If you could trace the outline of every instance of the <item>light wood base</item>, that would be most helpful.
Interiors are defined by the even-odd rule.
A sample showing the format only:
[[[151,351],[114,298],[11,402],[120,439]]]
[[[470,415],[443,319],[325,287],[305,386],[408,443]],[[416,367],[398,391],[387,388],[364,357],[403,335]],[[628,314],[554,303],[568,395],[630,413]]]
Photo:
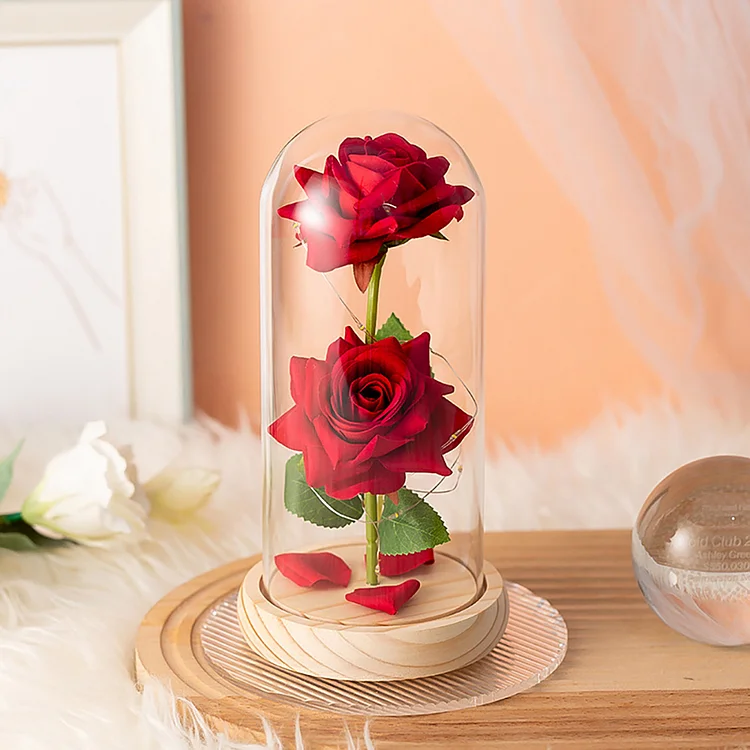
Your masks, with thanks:
[[[316,621],[360,626],[371,625],[382,626],[401,625],[440,618],[466,608],[479,598],[475,577],[463,563],[441,552],[435,552],[435,564],[422,566],[401,576],[381,579],[381,585],[397,584],[409,579],[420,580],[420,591],[394,616],[349,602],[343,597],[346,592],[367,586],[363,544],[352,542],[329,546],[325,548],[345,561],[352,571],[351,583],[344,589],[337,587],[323,587],[303,588],[292,582],[276,571],[272,576],[269,584],[263,586],[269,600],[283,610]]]
[[[250,570],[241,586],[238,601],[238,616],[245,638],[253,649],[267,660],[281,667],[313,676],[341,680],[372,681],[407,679],[445,673],[468,665],[487,655],[501,639],[508,618],[507,601],[502,578],[494,566],[486,562],[478,591],[472,575],[459,561],[437,552],[435,565],[422,567],[398,579],[385,579],[383,584],[395,583],[407,578],[418,578],[421,584],[420,590],[395,616],[373,611],[344,600],[344,593],[365,584],[361,545],[342,545],[330,550],[344,558],[353,570],[352,583],[345,589],[303,589],[275,574],[267,591],[263,579],[263,566],[260,562]]]

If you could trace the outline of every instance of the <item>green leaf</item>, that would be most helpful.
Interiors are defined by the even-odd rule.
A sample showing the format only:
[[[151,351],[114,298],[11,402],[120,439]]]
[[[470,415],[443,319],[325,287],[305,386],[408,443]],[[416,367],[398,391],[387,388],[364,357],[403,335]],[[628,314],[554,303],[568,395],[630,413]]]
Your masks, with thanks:
[[[23,533],[15,532],[0,533],[0,548],[16,551],[27,551],[37,549],[38,545],[30,538]]]
[[[439,514],[425,501],[415,493],[405,488],[398,492],[399,504],[395,505],[388,496],[385,500],[379,530],[380,550],[384,555],[395,555],[419,552],[450,541],[450,536]]]
[[[23,441],[20,441],[12,452],[0,462],[0,501],[4,497],[12,481],[14,464],[17,457],[23,445]]]
[[[287,461],[285,473],[284,500],[286,509],[294,515],[315,525],[330,528],[337,528],[347,526],[361,517],[363,512],[363,505],[360,496],[347,500],[340,500],[329,497],[322,489],[311,488],[306,481],[302,454],[296,454]]]
[[[396,240],[383,243],[382,248],[386,251],[393,248],[400,246],[408,242],[410,239],[403,239],[401,240]]]
[[[438,231],[429,235],[432,237],[441,240],[445,241],[449,241],[449,238],[442,234],[442,232]]]
[[[414,338],[396,315],[393,312],[386,321],[375,334],[375,339],[379,341],[389,337],[395,337],[400,343],[406,343]]]

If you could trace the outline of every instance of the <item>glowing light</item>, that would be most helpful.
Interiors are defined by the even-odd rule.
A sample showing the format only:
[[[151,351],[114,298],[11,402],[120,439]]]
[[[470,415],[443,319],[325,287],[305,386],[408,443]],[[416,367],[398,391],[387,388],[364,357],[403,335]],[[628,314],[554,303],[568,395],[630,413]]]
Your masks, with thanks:
[[[323,230],[326,226],[326,221],[324,216],[318,208],[307,201],[305,205],[300,209],[300,223],[312,229]]]

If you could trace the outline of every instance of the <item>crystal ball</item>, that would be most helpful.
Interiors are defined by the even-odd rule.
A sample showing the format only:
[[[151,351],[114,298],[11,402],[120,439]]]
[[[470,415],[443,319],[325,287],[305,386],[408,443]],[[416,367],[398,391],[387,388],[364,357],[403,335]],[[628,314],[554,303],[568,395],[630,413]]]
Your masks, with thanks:
[[[648,497],[637,519],[632,535],[632,556],[635,575],[645,599],[657,615],[671,628],[694,640],[714,645],[733,646],[750,644],[750,459],[736,456],[716,456],[695,461],[680,468],[661,481]]]

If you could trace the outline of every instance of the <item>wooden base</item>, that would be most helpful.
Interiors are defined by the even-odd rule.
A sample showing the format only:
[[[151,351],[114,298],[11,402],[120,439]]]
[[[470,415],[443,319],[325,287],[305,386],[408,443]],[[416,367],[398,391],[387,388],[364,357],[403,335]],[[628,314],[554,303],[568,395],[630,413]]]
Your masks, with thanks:
[[[207,663],[196,634],[196,623],[203,614],[237,588],[256,559],[238,560],[183,584],[160,600],[145,617],[137,636],[136,671],[141,685],[154,680],[168,685],[181,700],[176,705],[191,728],[195,711],[211,726],[238,742],[267,744],[264,722],[268,722],[284,747],[295,747],[298,730],[307,748],[334,750],[368,742],[381,750],[435,750],[436,746],[466,750],[545,750],[633,750],[645,748],[672,750],[743,747],[750,736],[750,648],[714,648],[690,641],[671,630],[648,608],[633,577],[630,554],[630,530],[614,531],[519,532],[485,534],[485,554],[509,579],[523,584],[558,607],[568,624],[570,637],[566,659],[549,680],[506,701],[440,715],[371,718],[316,711],[245,694]]]
[[[398,579],[388,579],[382,583],[396,583],[405,578],[417,578],[421,584],[420,590],[395,616],[370,610],[344,600],[345,591],[365,585],[362,545],[348,544],[328,549],[346,560],[354,573],[348,588],[304,589],[275,574],[267,588],[264,584],[262,562],[253,567],[243,582],[238,599],[238,616],[245,638],[253,649],[270,662],[290,670],[328,679],[375,681],[406,679],[445,673],[468,665],[487,655],[501,639],[507,622],[507,599],[504,594],[502,577],[491,563],[485,563],[479,591],[471,572],[459,561],[437,552],[435,565],[421,567]]]

